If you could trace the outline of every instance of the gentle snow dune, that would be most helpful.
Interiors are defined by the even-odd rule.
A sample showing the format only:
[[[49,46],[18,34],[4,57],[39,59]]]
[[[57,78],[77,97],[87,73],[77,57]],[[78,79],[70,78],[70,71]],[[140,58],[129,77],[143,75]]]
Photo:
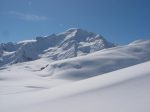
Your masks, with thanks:
[[[38,75],[39,72],[41,67],[45,67],[49,61],[46,59],[39,59],[41,60],[32,61],[34,62],[29,62],[21,63],[5,67],[6,68],[1,68],[0,73],[0,95],[15,94],[23,93],[33,91],[37,91],[50,88],[70,82],[69,80],[57,79],[53,79],[50,77],[42,77]]]
[[[144,62],[149,61],[150,59],[150,40],[145,40],[147,41],[137,41],[125,46],[121,46],[103,50],[84,56],[82,56],[75,58],[58,61],[52,63],[41,72],[40,74],[43,74],[40,76],[49,76],[53,78],[61,79],[78,80],[87,78],[110,72],[116,70],[130,66]]]
[[[99,111],[106,112],[149,112],[150,110],[150,68],[149,70],[150,65],[150,61],[144,63],[126,68],[116,71],[101,75],[91,78],[83,80],[66,85],[60,86],[45,90],[29,92],[25,93],[18,94],[0,95],[0,111],[3,112],[101,112]]]

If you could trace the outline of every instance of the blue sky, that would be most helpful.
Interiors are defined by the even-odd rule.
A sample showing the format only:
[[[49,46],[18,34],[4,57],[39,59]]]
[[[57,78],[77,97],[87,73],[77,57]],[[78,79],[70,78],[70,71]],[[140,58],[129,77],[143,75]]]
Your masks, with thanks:
[[[0,43],[5,42],[13,41],[14,42],[26,39],[32,39],[38,36],[42,36],[49,35],[52,33],[57,33],[62,32],[72,27],[85,29],[102,35],[108,40],[115,43],[120,44],[125,44],[133,41],[139,39],[150,39],[150,0],[0,0]]]

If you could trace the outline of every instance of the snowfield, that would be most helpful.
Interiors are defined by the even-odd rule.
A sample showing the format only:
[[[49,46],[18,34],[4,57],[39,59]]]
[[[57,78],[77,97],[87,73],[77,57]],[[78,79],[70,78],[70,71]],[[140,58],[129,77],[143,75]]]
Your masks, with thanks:
[[[126,68],[116,71],[101,75],[91,78],[60,86],[54,87],[50,89],[46,89],[38,91],[34,90],[34,91],[20,93],[8,94],[1,94],[0,97],[0,110],[3,112],[51,112],[49,111],[56,112],[91,112],[97,112],[101,111],[106,112],[142,112],[149,112],[150,110],[150,72],[149,65],[150,67],[150,62],[146,62],[141,64]]]
[[[70,29],[62,33],[55,35],[55,34],[45,37],[37,37],[36,40],[27,40],[16,43],[12,43],[0,44],[0,112],[102,112],[150,112],[150,44],[150,40],[138,40],[123,46],[117,46],[105,40],[102,36],[80,29]]]

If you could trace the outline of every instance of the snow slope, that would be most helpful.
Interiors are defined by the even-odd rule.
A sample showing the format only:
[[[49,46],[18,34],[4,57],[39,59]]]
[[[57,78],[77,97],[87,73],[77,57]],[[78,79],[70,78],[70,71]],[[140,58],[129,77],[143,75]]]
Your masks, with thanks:
[[[150,40],[139,40],[123,46],[117,46],[105,40],[102,36],[80,29],[73,28],[57,35],[53,34],[46,37],[37,37],[36,40],[27,40],[16,43],[12,43],[0,44],[0,112],[101,112],[150,112],[150,68],[149,70],[150,62]]]
[[[49,64],[49,66],[44,69],[44,70],[40,72],[41,76],[49,76],[53,78],[65,79],[74,80],[79,80],[91,77],[102,74],[106,73],[123,68],[134,65],[140,63],[148,61],[150,61],[150,40],[146,40],[144,41],[134,42],[128,45],[124,46],[120,46],[107,49],[103,50],[84,56],[68,59],[54,62]]]
[[[106,112],[149,112],[150,110],[150,96],[149,98],[150,90],[150,71],[149,67],[150,65],[150,61],[144,63],[116,71],[101,75],[91,78],[68,84],[61,86],[54,87],[50,89],[48,89],[37,91],[33,91],[21,93],[9,94],[0,95],[0,111],[5,112],[101,112],[99,111]]]
[[[33,61],[21,63],[10,65],[3,67],[0,68],[0,94],[4,94],[17,93],[27,92],[37,90],[53,88],[53,87],[58,86],[72,82],[81,80],[85,79],[99,75],[113,71],[127,67],[140,63],[148,61],[150,61],[150,40],[145,40],[147,41],[143,41],[135,42],[125,46],[120,46],[108,49],[103,50],[87,55],[74,58],[56,61],[55,62],[51,62],[51,60],[47,58],[43,58]]]

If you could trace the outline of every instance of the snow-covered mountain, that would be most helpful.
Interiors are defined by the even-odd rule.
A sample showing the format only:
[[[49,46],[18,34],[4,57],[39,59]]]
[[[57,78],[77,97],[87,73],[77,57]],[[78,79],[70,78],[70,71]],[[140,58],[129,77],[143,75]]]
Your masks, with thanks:
[[[71,29],[59,34],[52,34],[51,36],[43,37],[37,37],[36,40],[28,40],[15,43],[0,44],[0,112],[42,112],[40,111],[49,112],[89,112],[121,112],[150,112],[150,96],[149,98],[150,91],[150,68],[149,70],[150,62],[150,40],[137,40],[127,45],[117,46],[105,40],[102,36],[79,29]]]
[[[12,64],[15,63],[29,61],[41,58],[48,58],[52,60],[58,60],[70,58],[75,57],[82,55],[84,55],[97,51],[107,48],[114,47],[115,45],[109,42],[100,35],[80,29],[74,28],[72,28],[60,34],[53,34],[49,36],[43,37],[36,37],[36,40],[29,40],[23,41],[16,43],[11,43],[11,42],[4,44],[0,44],[0,58],[1,56],[0,62],[0,66],[10,63]]]
[[[145,40],[147,41],[137,41],[132,43],[128,45],[123,46],[119,46],[107,49],[102,50],[85,56],[73,58],[65,60],[58,61],[50,63],[41,73],[44,76],[50,76],[54,78],[58,78],[63,79],[61,78],[68,79],[72,79],[70,80],[76,79],[74,80],[84,79],[98,75],[110,72],[123,68],[127,67],[144,62],[149,61],[150,61],[150,40]]]

